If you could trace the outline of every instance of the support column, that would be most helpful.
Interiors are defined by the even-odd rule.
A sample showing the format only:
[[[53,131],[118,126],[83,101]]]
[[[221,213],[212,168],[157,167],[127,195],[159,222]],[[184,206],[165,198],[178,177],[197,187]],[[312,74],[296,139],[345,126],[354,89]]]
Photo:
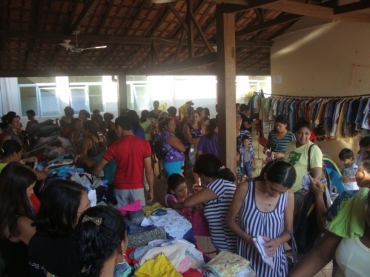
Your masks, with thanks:
[[[236,91],[236,71],[235,48],[235,21],[234,14],[222,12],[222,4],[217,6],[216,12],[217,22],[217,88],[218,110],[218,122],[219,130],[218,134],[219,138],[219,158],[223,164],[236,174],[237,163],[236,160]]]
[[[121,110],[127,108],[127,90],[126,79],[126,75],[118,75],[117,78],[117,91],[118,95],[117,99],[118,105],[118,115],[120,114]]]

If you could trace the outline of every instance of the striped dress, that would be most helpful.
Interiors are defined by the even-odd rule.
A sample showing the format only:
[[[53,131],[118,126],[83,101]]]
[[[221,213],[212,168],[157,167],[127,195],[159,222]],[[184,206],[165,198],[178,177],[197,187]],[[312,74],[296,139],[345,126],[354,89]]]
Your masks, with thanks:
[[[239,214],[239,225],[244,232],[251,236],[261,235],[270,238],[274,238],[279,237],[284,229],[284,220],[285,210],[287,203],[288,192],[281,195],[274,210],[271,212],[263,212],[258,209],[255,200],[255,181],[249,183],[249,188]],[[262,277],[284,277],[288,275],[287,261],[283,245],[279,246],[273,259],[274,265],[274,269],[270,268],[266,263],[264,263],[257,249],[247,243],[239,237],[237,246],[239,255],[250,261],[251,268],[255,271],[257,276]]]
[[[216,194],[217,194],[217,198],[209,201],[205,204],[204,213],[209,225],[209,229],[212,243],[218,251],[228,251],[236,254],[236,250],[237,237],[229,228],[225,223],[225,219],[231,204],[236,187],[234,183],[227,181],[223,179],[217,179],[207,185],[207,188],[211,190]]]

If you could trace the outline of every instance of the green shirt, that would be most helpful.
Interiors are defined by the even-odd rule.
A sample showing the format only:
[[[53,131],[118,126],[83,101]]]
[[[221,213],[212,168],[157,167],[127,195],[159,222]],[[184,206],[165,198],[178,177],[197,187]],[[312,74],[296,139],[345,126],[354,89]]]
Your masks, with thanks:
[[[144,129],[145,135],[145,139],[149,141],[150,139],[151,141],[151,134],[147,133],[151,124],[151,122],[152,121],[148,120],[144,122],[140,122],[141,127]]]

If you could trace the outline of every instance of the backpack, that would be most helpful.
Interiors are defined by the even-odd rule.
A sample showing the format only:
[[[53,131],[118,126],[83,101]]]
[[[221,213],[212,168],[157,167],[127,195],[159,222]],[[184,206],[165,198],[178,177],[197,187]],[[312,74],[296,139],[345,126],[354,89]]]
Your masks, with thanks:
[[[295,214],[293,228],[294,226],[294,237],[296,242],[297,248],[298,253],[305,254],[312,249],[316,240],[321,233],[321,231],[317,221],[315,203],[315,197],[309,190],[308,192],[303,189],[295,193],[295,197],[302,197],[303,199],[300,205],[297,213]],[[330,206],[330,199],[328,199],[328,190],[331,184],[329,175],[327,172],[325,165],[323,161],[322,171],[323,169],[322,176],[320,183],[324,185],[325,189],[323,193],[324,202],[327,207]],[[311,150],[314,145],[313,143],[309,148],[308,153],[308,165],[307,169],[310,173],[311,169],[310,164],[310,160]]]
[[[156,156],[159,160],[163,160],[165,159],[167,154],[172,148],[166,152],[163,148],[162,138],[160,134],[156,134],[154,142],[154,148],[153,146],[154,152]]]

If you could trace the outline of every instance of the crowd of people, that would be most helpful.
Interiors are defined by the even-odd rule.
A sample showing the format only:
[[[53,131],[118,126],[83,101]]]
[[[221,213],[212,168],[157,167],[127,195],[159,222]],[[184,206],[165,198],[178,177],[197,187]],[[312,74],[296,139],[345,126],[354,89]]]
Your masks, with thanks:
[[[24,131],[17,113],[11,111],[2,117],[0,140],[0,254],[5,263],[5,273],[7,277],[39,276],[113,276],[115,266],[124,262],[128,239],[124,217],[117,209],[139,200],[142,207],[154,201],[154,165],[158,165],[159,173],[158,178],[167,178],[168,190],[165,199],[160,200],[167,206],[186,216],[190,208],[197,209],[207,221],[211,240],[217,251],[227,251],[235,253],[247,259],[257,276],[312,276],[329,262],[334,259],[333,276],[368,276],[367,262],[370,256],[370,137],[360,139],[360,150],[356,160],[353,151],[345,148],[338,153],[342,165],[342,180],[346,190],[337,197],[332,205],[324,198],[325,190],[330,189],[323,184],[323,155],[321,149],[310,140],[312,127],[308,121],[298,121],[294,127],[294,133],[289,131],[287,118],[283,115],[278,115],[262,152],[270,154],[258,177],[252,178],[256,157],[252,143],[252,128],[256,122],[249,105],[237,105],[236,126],[237,147],[235,155],[241,170],[247,177],[239,183],[233,169],[226,168],[218,158],[218,127],[217,118],[210,118],[209,110],[201,107],[194,109],[192,101],[188,101],[178,109],[172,106],[165,111],[159,110],[159,101],[154,101],[152,111],[143,110],[140,117],[135,110],[122,110],[120,116],[115,119],[111,113],[106,113],[102,116],[97,109],[92,114],[84,110],[80,110],[76,119],[73,107],[66,107],[62,119],[56,119],[55,125],[60,126],[60,134],[69,140],[72,146],[76,164],[94,176],[104,176],[117,202],[116,207],[95,206],[91,207],[85,187],[72,181],[56,179],[45,188],[41,200],[35,195],[34,188],[48,178],[48,170],[38,171],[26,166],[37,161],[36,157],[27,155],[32,146],[29,128],[38,123],[34,110],[26,111],[29,120]],[[309,195],[313,201],[315,214],[314,225],[305,228],[318,228],[320,234],[315,237],[315,243],[293,269],[289,266],[289,262],[284,245],[294,237],[297,217]],[[193,193],[189,193],[184,176],[187,170],[191,172]],[[254,245],[259,237],[263,240],[263,253]],[[266,256],[273,264],[265,263]]]

